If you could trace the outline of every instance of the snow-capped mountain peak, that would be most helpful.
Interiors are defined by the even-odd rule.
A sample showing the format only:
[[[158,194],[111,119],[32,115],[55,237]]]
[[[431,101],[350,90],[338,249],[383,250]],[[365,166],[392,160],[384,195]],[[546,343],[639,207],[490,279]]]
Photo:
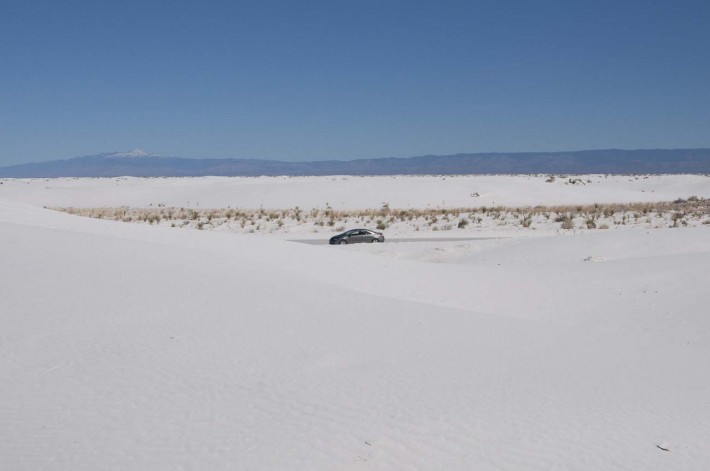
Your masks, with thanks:
[[[147,152],[141,149],[134,149],[127,152],[119,152],[108,154],[104,157],[113,158],[130,158],[153,157],[157,157],[160,155]]]

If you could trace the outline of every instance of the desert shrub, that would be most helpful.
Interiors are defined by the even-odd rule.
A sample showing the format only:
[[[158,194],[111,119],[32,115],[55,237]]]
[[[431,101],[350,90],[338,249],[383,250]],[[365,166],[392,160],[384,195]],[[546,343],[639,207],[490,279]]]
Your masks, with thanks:
[[[679,220],[680,221],[684,222],[682,220],[684,216],[682,213],[677,212],[672,215],[672,219],[673,223],[671,227],[678,227]]]
[[[574,229],[575,227],[574,222],[571,218],[567,217],[562,221],[561,226],[561,228],[564,229]]]
[[[462,229],[466,227],[469,223],[468,219],[464,218],[462,219],[460,219],[457,226],[460,229]]]

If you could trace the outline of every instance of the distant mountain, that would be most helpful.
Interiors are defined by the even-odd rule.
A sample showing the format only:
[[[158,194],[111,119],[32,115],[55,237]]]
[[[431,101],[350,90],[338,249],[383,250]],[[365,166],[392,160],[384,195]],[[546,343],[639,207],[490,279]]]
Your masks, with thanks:
[[[596,150],[564,152],[502,153],[479,153],[436,156],[430,155],[407,158],[388,158],[335,161],[290,162],[252,159],[192,159],[173,157],[164,157],[137,149],[129,152],[107,153],[64,160],[0,167],[0,177],[9,178],[72,177],[104,177],[127,176],[147,177],[168,176],[272,176],[285,175],[296,176],[319,175],[470,174],[581,174],[602,173],[625,174],[639,173],[650,174],[710,174],[710,148],[696,149]]]

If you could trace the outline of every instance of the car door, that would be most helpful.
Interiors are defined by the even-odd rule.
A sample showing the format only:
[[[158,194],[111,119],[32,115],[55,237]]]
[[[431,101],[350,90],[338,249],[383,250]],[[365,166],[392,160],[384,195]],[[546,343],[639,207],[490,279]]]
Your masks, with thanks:
[[[354,231],[349,231],[346,235],[345,239],[349,245],[350,244],[357,243],[358,241],[358,237],[359,231],[353,230]]]
[[[366,242],[366,237],[367,231],[360,230],[358,231],[354,231],[355,235],[351,237],[352,241],[351,243],[359,243]]]

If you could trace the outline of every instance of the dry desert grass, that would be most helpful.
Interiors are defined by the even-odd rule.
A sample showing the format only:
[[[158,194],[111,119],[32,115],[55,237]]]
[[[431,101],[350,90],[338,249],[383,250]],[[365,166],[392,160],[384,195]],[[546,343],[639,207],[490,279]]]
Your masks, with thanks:
[[[673,201],[648,203],[603,204],[566,206],[502,207],[405,209],[390,208],[386,202],[378,209],[352,210],[336,210],[326,204],[325,208],[254,209],[232,208],[198,209],[168,207],[146,208],[82,208],[66,207],[53,209],[81,216],[135,223],[168,225],[173,227],[218,230],[246,233],[303,232],[340,231],[347,227],[364,226],[382,230],[395,229],[401,232],[420,231],[473,230],[484,228],[521,229],[593,230],[635,226],[653,228],[710,225],[710,200],[697,197]]]

